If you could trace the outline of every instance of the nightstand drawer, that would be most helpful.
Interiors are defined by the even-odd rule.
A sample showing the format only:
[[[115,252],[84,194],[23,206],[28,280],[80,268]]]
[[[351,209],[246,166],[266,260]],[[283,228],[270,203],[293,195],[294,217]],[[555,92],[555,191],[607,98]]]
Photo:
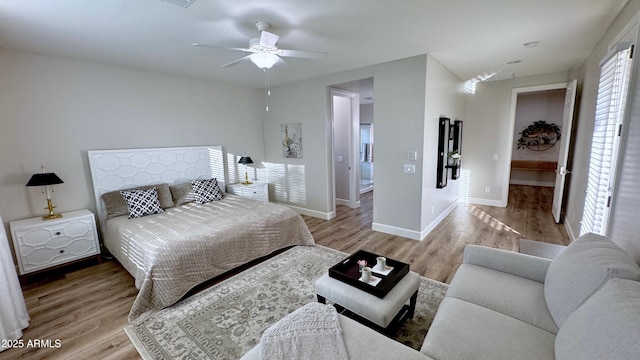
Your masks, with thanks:
[[[24,274],[100,254],[94,214],[87,210],[63,213],[63,217],[58,219],[45,221],[40,218],[35,218],[11,222],[10,225],[20,273]]]
[[[65,263],[74,260],[94,255],[98,253],[94,240],[85,238],[76,239],[66,238],[60,238],[68,241],[66,243],[44,247],[30,247],[22,246],[20,250],[23,273],[27,273],[46,268]]]
[[[244,197],[253,199],[255,200],[269,202],[268,187],[267,182],[257,181],[251,184],[243,184],[239,183],[231,184],[227,185],[227,192]]]
[[[238,194],[238,195],[251,198],[264,198],[266,195],[266,189],[263,187],[253,187],[251,188],[241,188]]]
[[[46,245],[57,245],[67,243],[71,241],[75,238],[81,237],[92,236],[93,229],[93,225],[90,219],[79,219],[75,221],[58,224],[54,226],[46,226],[23,229],[15,231],[15,235],[19,240],[20,247],[36,247]]]

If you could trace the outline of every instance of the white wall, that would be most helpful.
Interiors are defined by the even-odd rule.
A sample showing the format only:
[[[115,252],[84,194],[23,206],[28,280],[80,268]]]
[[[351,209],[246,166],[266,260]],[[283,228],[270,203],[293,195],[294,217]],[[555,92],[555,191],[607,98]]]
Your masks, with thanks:
[[[412,58],[396,61],[376,68],[374,80],[375,108],[375,179],[373,229],[420,240],[421,220],[422,176],[425,157],[421,152],[424,146],[424,132],[425,112],[427,56],[418,56]],[[417,151],[419,155],[415,174],[403,173],[403,164],[407,162],[408,151]]]
[[[461,168],[469,170],[469,202],[498,206],[506,206],[507,198],[503,199],[504,181],[509,175],[510,164],[507,156],[512,147],[512,140],[513,134],[509,132],[511,99],[513,88],[568,82],[572,76],[567,72],[519,78],[508,80],[481,83],[477,84],[476,93],[467,95],[466,110],[463,135],[464,156]],[[490,193],[485,192],[486,187],[490,187]],[[492,159],[497,154],[497,160]]]
[[[274,194],[273,198],[296,208],[303,213],[324,218],[333,216],[333,175],[331,171],[331,144],[326,140],[331,133],[328,101],[330,94],[327,87],[369,77],[374,77],[375,109],[375,179],[373,229],[421,240],[424,229],[455,201],[454,187],[435,193],[435,173],[437,146],[437,118],[443,113],[462,118],[464,101],[455,84],[461,82],[433,58],[423,55],[273,88],[270,103],[270,110],[265,118],[264,129],[265,156],[269,167],[280,171],[269,172],[270,180],[274,172],[278,178],[273,182],[288,183],[289,188],[295,185],[282,177],[283,169],[294,168],[303,173],[302,179],[306,190],[302,197],[285,199],[282,194]],[[283,159],[280,154],[278,129],[281,123],[295,121],[303,122],[304,150],[304,159]],[[409,150],[418,152],[415,174],[403,173],[403,164],[409,163],[407,157]],[[290,191],[286,187],[280,190],[284,195]],[[428,214],[423,214],[423,207],[428,208]],[[430,192],[425,199],[424,192]]]
[[[370,124],[374,123],[374,104],[363,104],[361,105],[360,106],[360,123],[366,124]]]
[[[0,211],[4,221],[43,215],[46,202],[39,188],[26,188],[25,184],[33,173],[39,172],[42,164],[62,178],[65,184],[55,186],[54,202],[59,212],[83,208],[95,209],[91,177],[86,154],[88,150],[100,149],[206,145],[222,145],[227,152],[240,154],[247,153],[256,161],[263,160],[262,125],[263,97],[259,91],[203,81],[55,57],[39,55],[5,49],[0,51]]]
[[[557,91],[548,91],[540,93],[526,93],[518,95],[514,128],[514,140],[512,143],[512,160],[519,160],[542,161],[558,161],[560,147],[563,137],[552,147],[543,151],[537,151],[526,148],[520,149],[517,148],[517,140],[524,129],[536,121],[543,120],[550,124],[555,124],[562,127],[565,96],[565,89]],[[565,135],[563,131],[562,135]]]
[[[572,238],[579,235],[586,190],[586,181],[588,176],[589,154],[592,138],[599,77],[599,63],[615,40],[632,21],[633,17],[640,11],[640,0],[632,0],[626,6],[590,55],[581,69],[584,77],[576,138],[576,149],[572,174],[565,225]],[[621,157],[616,195],[613,201],[609,231],[612,239],[620,245],[640,263],[640,241],[638,237],[640,230],[640,224],[637,220],[638,206],[640,202],[640,189],[637,184],[640,173],[640,79],[638,62],[634,60],[634,70],[627,108],[626,123],[626,132]],[[637,44],[637,28],[627,34],[626,40],[634,40]]]
[[[427,56],[424,133],[423,156],[423,173],[421,217],[421,239],[425,236],[453,209],[452,205],[457,202],[461,180],[452,180],[450,172],[447,187],[440,189],[436,189],[437,172],[438,146],[439,117],[450,117],[452,125],[454,120],[463,120],[463,139],[462,146],[463,164],[467,153],[464,138],[466,132],[464,114],[465,98],[462,86],[462,81],[433,57]]]
[[[421,175],[406,176],[402,171],[402,165],[408,151],[422,148],[422,124],[424,120],[424,86],[426,67],[426,56],[418,56],[410,58],[336,74],[273,88],[271,92],[270,109],[264,120],[264,132],[265,154],[270,169],[279,169],[279,171],[269,171],[269,177],[276,176],[273,182],[288,184],[271,196],[281,202],[297,208],[303,213],[323,218],[330,218],[335,215],[333,205],[333,175],[331,171],[331,145],[328,141],[332,132],[330,121],[330,86],[356,80],[374,77],[376,136],[376,190],[374,194],[374,221],[406,229],[420,230],[420,199],[415,196],[421,192]],[[300,159],[283,159],[280,152],[279,133],[280,124],[286,122],[302,122],[304,158]],[[296,183],[282,178],[283,170],[296,170],[306,190],[296,198],[286,197]]]

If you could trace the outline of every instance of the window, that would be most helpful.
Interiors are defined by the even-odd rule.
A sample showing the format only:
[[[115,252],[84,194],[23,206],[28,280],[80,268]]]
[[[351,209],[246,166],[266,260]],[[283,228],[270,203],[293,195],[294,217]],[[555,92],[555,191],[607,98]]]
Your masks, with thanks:
[[[596,108],[586,196],[580,233],[594,232],[605,235],[607,231],[608,219],[613,191],[619,146],[627,94],[631,72],[631,67],[633,47],[630,43],[620,43],[602,60]]]

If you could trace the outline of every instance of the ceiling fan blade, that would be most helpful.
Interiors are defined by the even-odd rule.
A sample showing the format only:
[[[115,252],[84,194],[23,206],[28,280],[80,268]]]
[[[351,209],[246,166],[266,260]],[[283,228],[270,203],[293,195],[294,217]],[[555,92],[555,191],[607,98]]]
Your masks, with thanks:
[[[328,53],[323,52],[307,51],[294,50],[278,49],[277,54],[281,56],[290,57],[304,58],[313,59],[323,59],[327,57]]]
[[[279,38],[279,35],[266,31],[262,31],[261,33],[260,40],[260,44],[267,47],[275,47],[276,44]]]
[[[231,50],[247,52],[253,53],[254,51],[250,49],[246,48],[239,48],[222,46],[214,45],[210,45],[198,43],[193,43],[192,46],[198,47],[215,48]]]
[[[247,55],[249,56],[246,56],[230,62],[221,66],[224,68],[227,67],[231,67],[236,65],[241,62],[248,61],[251,55]]]

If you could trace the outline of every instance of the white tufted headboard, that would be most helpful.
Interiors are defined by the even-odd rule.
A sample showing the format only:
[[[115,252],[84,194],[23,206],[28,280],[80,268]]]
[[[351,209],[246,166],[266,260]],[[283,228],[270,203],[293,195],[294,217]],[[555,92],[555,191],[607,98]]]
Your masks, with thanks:
[[[194,179],[217,178],[220,187],[224,192],[226,181],[226,166],[222,146],[201,146],[193,147],[156,148],[88,151],[88,155],[95,196],[96,206],[101,226],[106,216],[105,208],[101,200],[101,194],[117,190],[139,186],[162,183],[175,184],[186,182]]]

